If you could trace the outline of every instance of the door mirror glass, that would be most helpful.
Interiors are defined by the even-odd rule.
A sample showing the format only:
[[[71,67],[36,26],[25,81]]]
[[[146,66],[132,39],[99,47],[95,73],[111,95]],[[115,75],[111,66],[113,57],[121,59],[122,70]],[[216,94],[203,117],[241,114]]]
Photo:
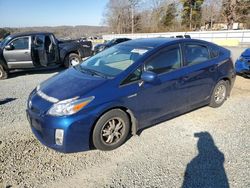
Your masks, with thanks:
[[[11,44],[7,45],[5,47],[6,50],[13,50],[14,48],[15,47]]]
[[[141,78],[144,82],[152,83],[152,82],[156,81],[157,78],[157,74],[153,72],[150,71],[146,71],[142,73]]]

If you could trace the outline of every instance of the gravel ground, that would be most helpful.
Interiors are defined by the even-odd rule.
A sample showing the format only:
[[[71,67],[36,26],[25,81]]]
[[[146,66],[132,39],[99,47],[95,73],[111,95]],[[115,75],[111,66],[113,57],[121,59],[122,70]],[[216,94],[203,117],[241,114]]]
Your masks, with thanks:
[[[196,183],[200,183],[201,187],[228,187],[250,187],[250,112],[250,80],[238,76],[231,96],[222,107],[216,109],[205,107],[183,115],[142,131],[140,135],[132,137],[121,147],[113,151],[105,152],[96,150],[73,154],[61,154],[45,147],[38,142],[32,134],[25,116],[26,101],[29,93],[42,81],[57,73],[57,69],[49,71],[21,72],[13,74],[10,79],[1,81],[0,88],[0,187],[127,187],[182,187],[195,187]]]

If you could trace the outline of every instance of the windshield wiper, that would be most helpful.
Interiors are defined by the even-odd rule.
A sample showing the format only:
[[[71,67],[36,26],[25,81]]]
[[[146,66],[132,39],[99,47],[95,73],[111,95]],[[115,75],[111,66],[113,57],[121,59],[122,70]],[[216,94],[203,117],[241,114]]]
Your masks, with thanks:
[[[101,77],[106,78],[110,77],[102,73],[95,70],[86,68],[80,67],[80,71],[87,73],[90,73],[93,77],[95,75]]]

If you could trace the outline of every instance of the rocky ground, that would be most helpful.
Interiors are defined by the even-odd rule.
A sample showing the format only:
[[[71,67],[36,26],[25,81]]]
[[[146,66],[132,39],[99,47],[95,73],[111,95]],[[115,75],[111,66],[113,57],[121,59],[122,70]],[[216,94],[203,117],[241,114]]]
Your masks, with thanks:
[[[28,95],[40,82],[57,73],[57,69],[49,71],[43,71],[21,72],[12,74],[10,79],[0,81],[0,187],[127,187],[182,187],[194,187],[197,182],[204,186],[219,187],[250,187],[250,79],[237,77],[231,96],[222,107],[216,109],[205,107],[183,115],[144,130],[137,136],[132,137],[121,147],[113,151],[105,152],[96,150],[73,154],[64,154],[58,153],[41,145],[32,134],[25,116],[26,103]]]

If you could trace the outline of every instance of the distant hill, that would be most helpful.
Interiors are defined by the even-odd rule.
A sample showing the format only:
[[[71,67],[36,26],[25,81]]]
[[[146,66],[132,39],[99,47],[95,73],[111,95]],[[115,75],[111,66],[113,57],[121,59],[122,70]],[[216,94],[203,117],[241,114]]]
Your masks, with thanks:
[[[100,35],[108,33],[108,27],[102,26],[90,26],[81,25],[77,26],[65,26],[45,27],[33,27],[13,28],[0,28],[0,38],[2,38],[4,34],[8,32],[11,33],[21,32],[34,31],[41,31],[41,32],[45,31],[54,33],[58,38],[69,38],[74,39],[82,37],[95,36],[100,36]]]

